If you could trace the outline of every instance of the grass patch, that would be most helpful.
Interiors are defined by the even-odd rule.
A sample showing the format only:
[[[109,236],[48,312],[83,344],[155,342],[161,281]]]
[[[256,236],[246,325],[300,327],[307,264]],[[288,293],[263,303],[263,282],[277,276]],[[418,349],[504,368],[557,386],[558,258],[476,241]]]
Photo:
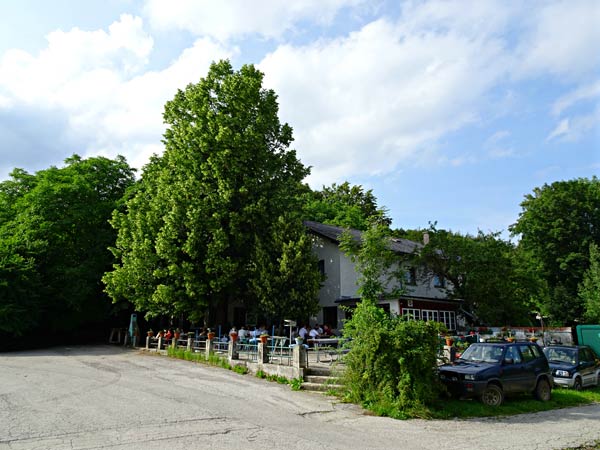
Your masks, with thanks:
[[[304,381],[302,377],[298,377],[300,378],[295,378],[289,381],[290,386],[292,390],[297,391],[299,391],[301,388],[303,381]]]
[[[484,417],[506,416],[572,407],[595,403],[600,403],[600,387],[580,391],[558,388],[552,390],[552,399],[546,403],[533,399],[532,395],[520,395],[507,397],[502,405],[498,407],[489,407],[484,405],[476,399],[467,400],[443,399],[431,408],[431,417],[441,419]]]
[[[233,366],[229,364],[228,359],[213,353],[209,355],[208,360],[206,357],[204,352],[198,353],[184,349],[168,347],[167,350],[167,355],[170,357],[198,363],[202,363],[233,371],[240,374],[248,374],[248,368],[244,366]]]

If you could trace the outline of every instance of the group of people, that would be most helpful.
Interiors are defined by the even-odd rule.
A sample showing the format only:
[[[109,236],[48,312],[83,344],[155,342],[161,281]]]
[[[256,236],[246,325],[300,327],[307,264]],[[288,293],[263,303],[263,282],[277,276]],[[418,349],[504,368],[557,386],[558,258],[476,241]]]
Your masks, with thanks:
[[[327,338],[331,337],[336,336],[336,332],[327,324],[321,325],[317,323],[311,327],[305,324],[300,327],[297,332],[297,335],[305,340],[312,339]]]

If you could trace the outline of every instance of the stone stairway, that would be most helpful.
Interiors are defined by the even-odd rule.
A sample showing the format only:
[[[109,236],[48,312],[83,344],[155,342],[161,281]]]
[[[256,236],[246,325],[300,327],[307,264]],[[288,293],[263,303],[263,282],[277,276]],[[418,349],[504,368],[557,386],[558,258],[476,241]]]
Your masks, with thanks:
[[[332,374],[331,369],[323,367],[312,367],[307,370],[301,388],[304,390],[325,392],[334,389],[341,389],[343,386],[339,384],[338,377]]]

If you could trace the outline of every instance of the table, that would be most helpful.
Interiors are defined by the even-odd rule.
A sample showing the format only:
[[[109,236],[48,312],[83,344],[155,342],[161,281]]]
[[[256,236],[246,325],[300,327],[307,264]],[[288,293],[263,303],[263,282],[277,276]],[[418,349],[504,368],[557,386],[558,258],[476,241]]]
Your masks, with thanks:
[[[316,359],[317,362],[320,362],[320,355],[319,350],[321,346],[326,346],[333,345],[337,346],[339,344],[340,340],[339,338],[319,338],[317,339],[308,339],[307,342],[313,344],[315,349]]]

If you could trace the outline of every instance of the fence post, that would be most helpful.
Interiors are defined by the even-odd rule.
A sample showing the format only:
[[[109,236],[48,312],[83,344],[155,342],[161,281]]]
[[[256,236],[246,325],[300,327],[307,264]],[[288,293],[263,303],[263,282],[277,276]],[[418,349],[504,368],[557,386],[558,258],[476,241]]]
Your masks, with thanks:
[[[151,337],[149,336],[147,336],[146,341],[146,349],[149,350],[150,348],[150,341]]]
[[[206,346],[205,350],[206,360],[208,360],[211,354],[214,350],[214,340],[212,339],[207,339],[206,342]]]
[[[240,359],[239,358],[239,353],[238,349],[237,342],[230,340],[228,343],[228,357],[229,361],[236,360]]]
[[[295,378],[302,377],[304,376],[304,372],[308,365],[307,351],[305,346],[302,344],[297,344],[292,347],[292,365]]]
[[[269,361],[269,350],[268,343],[264,343],[260,342],[258,344],[258,358],[257,358],[259,363],[268,363]]]
[[[188,352],[191,351],[192,345],[192,339],[193,341],[192,337],[190,337],[188,336],[187,340],[187,344],[186,349]]]
[[[162,348],[163,340],[162,336],[159,336],[157,342],[157,351],[160,351]]]

